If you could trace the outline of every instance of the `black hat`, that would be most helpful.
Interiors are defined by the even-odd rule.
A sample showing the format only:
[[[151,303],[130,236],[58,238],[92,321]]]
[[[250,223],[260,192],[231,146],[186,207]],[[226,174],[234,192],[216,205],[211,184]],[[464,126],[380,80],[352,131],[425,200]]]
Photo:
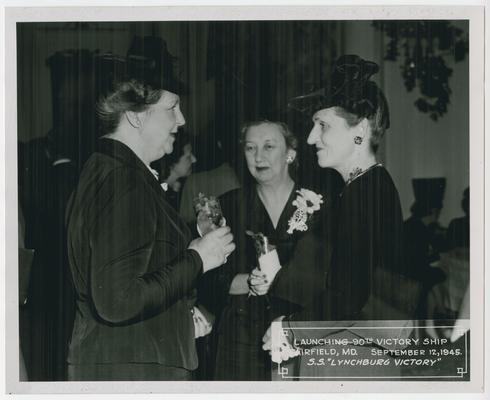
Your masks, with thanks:
[[[288,106],[310,116],[318,110],[336,106],[342,107],[347,111],[363,117],[369,118],[375,114],[379,106],[383,106],[388,110],[386,100],[383,94],[376,84],[370,78],[379,71],[379,66],[375,62],[367,61],[356,55],[343,55],[337,59],[333,66],[330,81],[327,87],[320,88],[310,93],[296,97],[290,100]],[[386,130],[389,126],[389,112],[383,113],[384,119],[381,124]]]
[[[174,69],[174,64],[177,59],[168,51],[166,42],[162,38],[154,36],[149,36],[141,37],[135,35],[126,56],[127,64],[127,78],[135,78],[155,88],[159,88],[179,94],[187,94],[187,87],[175,76]]]
[[[446,184],[446,178],[417,178],[412,180],[412,184],[415,198],[415,203],[412,207],[412,209],[416,207],[418,210],[422,211],[426,214],[433,209],[442,209],[443,205],[443,201]]]

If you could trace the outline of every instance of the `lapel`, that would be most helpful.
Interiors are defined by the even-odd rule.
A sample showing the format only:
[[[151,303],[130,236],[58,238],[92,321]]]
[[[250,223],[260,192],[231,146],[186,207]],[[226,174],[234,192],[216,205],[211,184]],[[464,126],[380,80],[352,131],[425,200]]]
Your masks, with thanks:
[[[146,183],[150,186],[154,194],[157,206],[164,216],[166,221],[173,227],[179,236],[181,236],[185,243],[189,242],[192,236],[190,230],[171,205],[166,202],[165,197],[165,192],[155,177],[148,168],[132,150],[126,145],[119,141],[107,138],[99,139],[98,152],[109,156],[130,167],[141,171]]]

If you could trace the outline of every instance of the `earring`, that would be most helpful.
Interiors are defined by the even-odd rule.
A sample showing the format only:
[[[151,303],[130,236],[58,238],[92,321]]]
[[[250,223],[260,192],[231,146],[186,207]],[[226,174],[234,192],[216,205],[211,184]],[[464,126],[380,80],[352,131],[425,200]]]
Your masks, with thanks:
[[[362,144],[363,138],[359,136],[355,136],[354,139],[355,144],[359,145]]]
[[[288,156],[286,160],[287,163],[290,164],[294,161],[294,158],[292,156]]]

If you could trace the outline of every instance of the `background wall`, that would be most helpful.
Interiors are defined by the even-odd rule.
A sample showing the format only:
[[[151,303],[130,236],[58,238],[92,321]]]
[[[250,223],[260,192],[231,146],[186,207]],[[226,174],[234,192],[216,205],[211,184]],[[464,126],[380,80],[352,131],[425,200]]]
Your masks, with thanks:
[[[18,24],[17,34],[18,68],[18,139],[24,142],[39,137],[43,137],[52,127],[52,101],[50,68],[47,63],[47,59],[58,51],[83,48],[91,51],[98,50],[102,53],[110,53],[125,56],[134,35],[140,35],[151,34],[152,24],[133,23],[109,24],[88,22],[83,24],[73,23],[23,23],[20,29]]]
[[[390,108],[391,126],[386,136],[380,157],[391,173],[399,192],[405,218],[410,215],[409,209],[414,200],[411,182],[411,178],[446,177],[447,183],[444,204],[440,219],[441,224],[446,225],[454,217],[463,215],[460,205],[463,191],[469,184],[469,72],[468,56],[464,61],[447,63],[454,70],[449,82],[452,92],[447,114],[435,122],[427,114],[422,113],[413,105],[419,94],[417,87],[410,93],[405,88],[400,69],[401,61],[383,61],[385,37],[371,25],[371,21],[350,21],[343,24],[343,40],[341,48],[344,53],[354,53],[379,63],[381,68],[378,80],[386,95]],[[468,24],[464,21],[454,21],[454,24],[468,33]]]

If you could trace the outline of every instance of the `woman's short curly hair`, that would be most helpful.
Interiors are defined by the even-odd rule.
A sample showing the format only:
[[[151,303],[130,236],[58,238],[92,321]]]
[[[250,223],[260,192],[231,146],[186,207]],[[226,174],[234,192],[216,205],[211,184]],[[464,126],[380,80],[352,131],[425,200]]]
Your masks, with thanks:
[[[290,129],[286,123],[279,121],[273,121],[266,119],[259,119],[261,120],[250,121],[243,124],[240,130],[240,142],[242,145],[245,143],[246,135],[249,129],[253,127],[259,126],[265,124],[270,124],[276,126],[280,132],[284,137],[287,149],[298,150],[299,142],[297,137]],[[291,176],[296,175],[299,165],[299,155],[297,151],[296,156],[291,164],[289,164],[289,172]]]
[[[163,89],[155,89],[149,85],[134,79],[116,83],[114,89],[105,95],[101,96],[96,105],[96,110],[98,117],[101,122],[103,134],[112,133],[116,130],[125,112],[129,111],[136,112],[142,112],[147,110],[159,101],[164,91]]]

